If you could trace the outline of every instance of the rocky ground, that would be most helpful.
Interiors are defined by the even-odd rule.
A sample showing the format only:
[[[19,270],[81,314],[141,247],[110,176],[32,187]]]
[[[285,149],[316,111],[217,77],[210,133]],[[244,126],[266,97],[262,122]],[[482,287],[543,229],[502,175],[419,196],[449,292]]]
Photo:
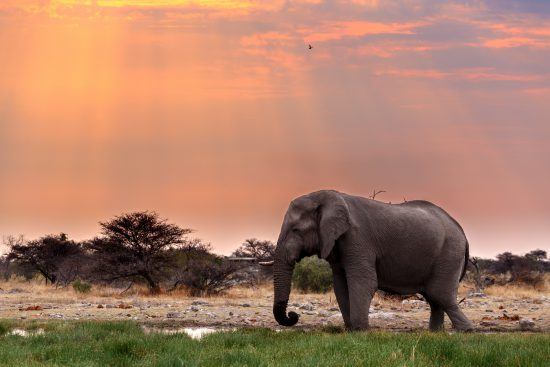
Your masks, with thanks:
[[[170,328],[193,326],[238,327],[255,327],[280,328],[274,320],[271,312],[272,304],[271,290],[267,288],[253,289],[233,292],[225,297],[195,298],[174,295],[170,296],[147,297],[138,295],[121,296],[116,294],[77,295],[70,290],[9,288],[2,286],[0,293],[0,319],[37,320],[135,320],[147,326]],[[530,296],[468,294],[460,306],[480,331],[494,332],[523,330],[545,332],[550,332],[550,298],[548,294],[538,292]],[[407,331],[428,328],[429,308],[424,301],[413,298],[402,300],[388,299],[376,296],[371,307],[370,319],[372,328],[397,331]],[[288,309],[297,311],[301,317],[297,327],[310,329],[330,325],[343,327],[343,322],[333,294],[321,295],[298,294],[293,292]],[[446,328],[451,326],[446,318]]]

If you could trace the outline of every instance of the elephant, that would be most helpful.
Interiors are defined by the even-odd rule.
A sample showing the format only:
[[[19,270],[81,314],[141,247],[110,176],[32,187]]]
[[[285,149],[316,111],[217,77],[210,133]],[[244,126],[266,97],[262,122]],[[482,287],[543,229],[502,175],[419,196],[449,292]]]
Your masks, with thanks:
[[[464,276],[469,258],[469,245],[463,230],[456,220],[435,204],[421,200],[409,201],[399,204],[388,204],[372,199],[347,194],[332,190],[322,190],[293,199],[285,215],[277,243],[273,262],[274,290],[273,314],[279,325],[292,326],[298,322],[299,316],[296,312],[286,312],[291,288],[291,278],[295,264],[304,257],[315,255],[328,261],[332,269],[334,291],[347,330],[366,330],[369,326],[369,309],[372,298],[377,290],[406,295],[419,293],[428,301],[431,311],[429,326],[431,331],[443,330],[444,312],[450,318],[453,328],[459,331],[473,331],[473,325],[458,307],[457,298],[458,285]]]

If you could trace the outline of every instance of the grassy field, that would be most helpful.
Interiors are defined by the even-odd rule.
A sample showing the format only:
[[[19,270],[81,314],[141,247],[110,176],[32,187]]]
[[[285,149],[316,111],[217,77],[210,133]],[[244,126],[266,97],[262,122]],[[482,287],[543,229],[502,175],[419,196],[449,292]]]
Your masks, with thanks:
[[[278,333],[267,329],[244,330],[211,334],[199,341],[193,340],[184,334],[169,335],[153,333],[145,334],[138,324],[129,322],[28,322],[2,321],[0,328],[0,365],[5,366],[246,366],[356,366],[360,365],[377,366],[548,366],[550,362],[550,334],[493,334],[395,333],[374,332],[368,333],[343,333],[333,329],[320,332],[286,331]],[[26,337],[10,334],[14,328],[29,330],[43,329],[44,333]]]

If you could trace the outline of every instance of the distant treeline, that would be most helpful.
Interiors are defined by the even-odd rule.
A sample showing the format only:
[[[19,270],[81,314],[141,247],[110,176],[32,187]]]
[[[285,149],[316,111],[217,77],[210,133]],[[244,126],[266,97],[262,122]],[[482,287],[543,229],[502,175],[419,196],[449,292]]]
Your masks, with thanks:
[[[7,280],[16,275],[29,280],[39,276],[52,285],[64,287],[72,283],[109,284],[122,287],[129,287],[133,284],[144,284],[154,293],[184,288],[191,294],[207,294],[220,292],[236,284],[248,282],[259,282],[270,276],[256,267],[251,267],[249,262],[237,261],[213,253],[209,244],[191,236],[193,230],[170,223],[153,212],[133,212],[118,216],[108,221],[100,222],[101,232],[96,238],[80,242],[69,239],[66,234],[50,235],[28,241],[21,237],[9,237],[3,240],[10,252],[0,258],[0,276]],[[550,271],[550,263],[544,250],[534,250],[522,256],[507,252],[497,255],[495,259],[472,258],[468,273],[468,279],[476,283],[479,288],[496,283],[521,282],[536,286],[544,281],[543,274]],[[331,281],[330,268],[325,262],[304,263],[296,271],[295,281],[307,289],[329,289]],[[272,261],[275,250],[273,242],[253,239],[246,240],[233,254],[235,258],[254,258],[260,261]],[[309,284],[309,278],[308,273],[324,273],[322,284]]]
[[[481,289],[486,286],[494,284],[521,283],[538,287],[544,286],[544,274],[550,271],[550,261],[547,260],[547,252],[543,250],[538,249],[529,252],[522,256],[506,252],[497,255],[495,259],[472,258],[470,266],[468,270],[468,278],[476,283],[477,287]]]
[[[179,287],[185,287],[191,294],[216,293],[235,284],[250,281],[257,281],[261,274],[250,267],[248,263],[233,261],[213,253],[209,244],[190,236],[193,231],[168,222],[152,212],[135,212],[118,216],[106,222],[100,222],[101,234],[93,239],[79,242],[69,239],[66,234],[48,235],[35,240],[27,241],[22,237],[9,237],[3,240],[9,249],[9,253],[0,258],[0,270],[4,279],[19,276],[30,280],[38,276],[43,277],[46,282],[58,286],[66,286],[77,280],[97,284],[114,284],[122,287],[137,283],[146,284],[152,293],[174,290]],[[269,241],[262,241],[255,239],[248,239],[233,253],[237,257],[256,257],[259,261],[272,260],[275,245]]]

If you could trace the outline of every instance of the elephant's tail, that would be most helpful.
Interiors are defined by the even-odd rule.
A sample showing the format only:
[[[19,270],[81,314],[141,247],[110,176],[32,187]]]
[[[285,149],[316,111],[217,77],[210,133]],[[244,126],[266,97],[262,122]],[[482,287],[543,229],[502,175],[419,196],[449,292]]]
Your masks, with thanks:
[[[469,244],[467,240],[466,239],[465,257],[465,259],[463,269],[460,277],[459,282],[463,279],[466,273],[467,268],[469,260]]]

